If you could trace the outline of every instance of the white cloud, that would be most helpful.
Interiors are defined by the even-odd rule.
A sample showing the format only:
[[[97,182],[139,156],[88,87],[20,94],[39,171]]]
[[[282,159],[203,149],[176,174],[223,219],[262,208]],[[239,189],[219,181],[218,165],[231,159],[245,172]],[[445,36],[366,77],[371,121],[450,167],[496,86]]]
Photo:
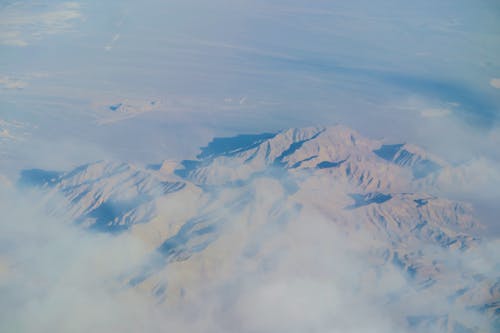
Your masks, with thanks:
[[[68,2],[53,6],[43,6],[41,11],[37,5],[32,4],[16,3],[7,6],[0,14],[0,44],[21,47],[29,45],[34,40],[39,39],[46,35],[62,33],[70,30],[73,26],[74,20],[82,18],[81,9],[80,5],[75,2]]]
[[[115,43],[119,40],[120,36],[120,34],[118,33],[116,34],[115,34],[110,42],[105,46],[105,50],[108,51],[109,51],[113,48]]]
[[[25,81],[20,80],[16,79],[13,79],[7,76],[0,76],[0,86],[4,88],[5,89],[22,89],[24,88],[29,84]]]
[[[8,31],[4,32],[0,32],[0,43],[4,45],[15,46],[23,47],[28,45],[28,43],[22,39],[20,31]],[[0,25],[1,27],[1,22]]]
[[[29,137],[28,129],[33,127],[28,124],[16,121],[7,121],[0,118],[0,143],[8,141],[23,141],[28,135]],[[1,184],[1,178],[0,181]]]
[[[6,129],[0,129],[0,139],[4,138],[5,139],[15,139],[15,137],[11,135],[9,131]]]
[[[47,72],[31,72],[33,73],[29,73],[28,76],[30,78],[46,78],[50,76],[51,75]]]
[[[453,101],[444,102],[436,103],[435,101],[431,102],[419,96],[412,96],[395,102],[394,107],[398,109],[411,111],[423,118],[439,118],[448,116],[452,115],[454,109],[460,107],[460,103]]]
[[[429,118],[444,117],[449,115],[453,112],[451,110],[444,108],[428,108],[420,111],[420,115],[425,118]]]
[[[498,197],[498,189],[500,185],[500,166],[498,162],[483,157],[479,157],[469,161],[455,168],[446,169],[439,174],[438,181],[440,186],[448,192],[454,194],[466,194],[470,197],[489,199],[494,197]]]
[[[168,297],[162,303],[150,296],[156,281],[131,289],[123,285],[127,273],[138,268],[150,252],[148,241],[134,232],[113,236],[84,232],[65,220],[46,215],[41,208],[44,199],[0,189],[0,211],[5,211],[0,228],[0,238],[5,246],[0,251],[0,288],[5,291],[0,301],[0,330],[8,332],[14,327],[20,332],[44,331],[57,332],[108,332],[112,331],[131,332],[255,332],[407,332],[404,320],[397,319],[408,314],[452,312],[462,319],[464,314],[458,307],[452,309],[446,300],[448,289],[434,288],[432,293],[406,278],[404,273],[395,268],[372,269],[373,257],[364,252],[373,245],[373,234],[365,235],[353,233],[348,236],[317,209],[302,209],[299,217],[290,219],[277,229],[267,211],[288,211],[288,207],[280,208],[285,193],[278,182],[263,179],[255,183],[255,210],[248,215],[217,210],[219,216],[238,223],[229,223],[218,241],[188,259],[172,262],[159,278],[161,287],[163,276],[167,276]],[[446,250],[424,247],[418,250],[450,264],[442,269],[466,275],[471,273],[494,274],[496,246],[490,246],[482,252],[453,254]],[[179,198],[172,203],[178,210],[172,217],[187,209],[186,202]],[[248,245],[258,250],[254,256],[243,255]],[[53,194],[49,200],[58,206],[57,197]],[[466,254],[465,268],[461,260]],[[429,328],[425,332],[438,332]]]
[[[490,85],[495,88],[498,89],[500,89],[500,78],[492,78],[490,81]]]
[[[20,73],[14,76],[8,75],[0,75],[0,89],[15,90],[20,90],[25,88],[30,85],[33,80],[37,80],[46,78],[50,76],[50,73],[46,72],[31,72],[27,73]]]

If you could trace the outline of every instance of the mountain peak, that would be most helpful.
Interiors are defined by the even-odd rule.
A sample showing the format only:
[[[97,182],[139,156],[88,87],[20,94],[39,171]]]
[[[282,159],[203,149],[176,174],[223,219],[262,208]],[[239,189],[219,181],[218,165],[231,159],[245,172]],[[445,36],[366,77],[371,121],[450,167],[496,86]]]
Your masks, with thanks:
[[[218,185],[237,182],[247,179],[251,174],[260,173],[270,168],[275,168],[292,172],[303,170],[311,171],[328,169],[330,173],[337,169],[337,176],[356,182],[363,183],[372,190],[382,190],[390,186],[405,186],[415,180],[424,178],[442,169],[447,164],[416,146],[405,144],[384,144],[378,140],[371,140],[346,126],[338,125],[329,127],[312,127],[287,129],[277,133],[269,133],[246,135],[224,138],[216,138],[207,146],[202,148],[197,160],[183,161],[180,168],[175,171],[177,175],[201,185]],[[410,177],[396,175],[410,172]]]
[[[242,135],[230,138],[216,138],[202,149],[196,160],[180,162],[165,161],[160,164],[143,167],[115,161],[101,161],[87,164],[65,173],[28,169],[23,175],[45,191],[53,214],[61,211],[77,224],[96,231],[120,234],[130,233],[142,239],[152,252],[146,261],[125,277],[127,287],[149,288],[154,296],[161,299],[187,287],[184,279],[174,280],[166,268],[181,269],[185,265],[198,272],[196,285],[203,285],[207,268],[214,277],[222,270],[211,267],[210,263],[229,265],[235,262],[259,263],[260,258],[274,255],[273,249],[283,240],[300,238],[304,232],[312,234],[315,241],[324,233],[327,244],[335,235],[362,249],[377,272],[396,269],[420,291],[437,292],[448,286],[441,281],[443,266],[438,255],[424,253],[427,248],[464,253],[473,249],[480,241],[472,236],[478,228],[471,205],[442,198],[431,176],[449,166],[422,149],[408,144],[389,144],[376,140],[371,140],[344,126],[287,129],[278,133]],[[462,278],[455,288],[449,287],[449,297],[467,286],[478,286],[478,281],[458,274]],[[489,288],[492,281],[484,280],[482,288]]]

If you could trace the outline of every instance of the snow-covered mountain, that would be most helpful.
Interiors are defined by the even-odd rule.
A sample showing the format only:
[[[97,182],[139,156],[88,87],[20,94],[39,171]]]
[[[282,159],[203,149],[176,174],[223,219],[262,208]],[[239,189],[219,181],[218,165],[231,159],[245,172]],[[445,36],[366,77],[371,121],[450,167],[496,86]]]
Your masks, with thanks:
[[[280,132],[215,139],[202,149],[197,159],[141,167],[124,163],[103,161],[82,166],[68,172],[51,172],[40,170],[24,170],[19,185],[40,187],[44,190],[47,208],[54,214],[63,216],[86,228],[102,232],[130,233],[144,240],[151,251],[151,257],[120,280],[124,285],[149,292],[165,305],[187,302],[210,286],[236,283],[241,275],[259,277],[284,266],[301,276],[304,266],[316,274],[326,258],[350,258],[344,271],[358,270],[353,294],[365,289],[383,305],[400,310],[396,316],[409,331],[468,332],[494,330],[500,328],[500,278],[468,268],[467,263],[477,257],[482,245],[478,236],[481,226],[475,219],[472,205],[443,198],[440,177],[456,174],[455,167],[418,147],[408,144],[394,144],[368,139],[344,126],[291,129]],[[395,287],[385,273],[394,271],[404,280],[403,286]],[[335,281],[335,274],[346,276],[335,269],[321,273]],[[418,303],[426,298],[434,303],[429,308]]]

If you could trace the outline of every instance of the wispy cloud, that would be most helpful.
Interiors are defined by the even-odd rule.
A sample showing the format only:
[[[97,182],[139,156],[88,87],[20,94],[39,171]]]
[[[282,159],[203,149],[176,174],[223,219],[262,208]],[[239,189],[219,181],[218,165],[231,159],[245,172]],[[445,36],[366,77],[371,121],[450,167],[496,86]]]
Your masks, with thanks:
[[[0,76],[0,86],[4,89],[21,89],[25,88],[28,84],[27,82],[22,80],[16,79],[14,79],[8,76]]]
[[[109,43],[105,46],[105,50],[108,51],[112,50],[112,47],[113,49],[115,43],[119,40],[120,36],[120,34],[118,33],[116,34],[115,34]]]
[[[10,132],[6,129],[0,129],[0,139],[8,139],[15,140],[16,138],[10,134]]]
[[[47,72],[38,71],[40,72],[18,73],[15,74],[11,73],[7,75],[0,75],[0,89],[11,90],[21,90],[29,86],[32,81],[36,80],[45,79],[51,75]]]
[[[495,88],[500,89],[500,78],[492,78],[490,81],[490,85]]]
[[[20,141],[24,141],[30,135],[29,130],[33,127],[29,124],[13,120],[9,121],[3,120],[5,119],[0,119],[0,148],[4,148],[1,145],[7,142]],[[1,184],[1,178],[0,181]]]
[[[449,109],[443,108],[428,108],[420,111],[420,115],[425,118],[429,118],[444,117],[449,115],[453,112]]]
[[[395,107],[402,110],[408,110],[414,112],[423,118],[439,118],[446,117],[452,115],[456,109],[460,107],[460,104],[456,102],[439,103],[426,101],[426,100],[416,96],[413,96],[408,99],[396,102]]]
[[[80,4],[73,2],[66,2],[53,6],[36,6],[35,4],[15,3],[7,6],[0,14],[0,44],[21,47],[29,45],[30,43],[47,35],[63,33],[71,30],[75,20],[82,19],[81,8]]]
[[[16,46],[23,47],[28,45],[28,43],[22,38],[21,33],[20,31],[6,31],[4,32],[0,32],[0,41],[2,45]],[[0,25],[1,27],[1,22]]]

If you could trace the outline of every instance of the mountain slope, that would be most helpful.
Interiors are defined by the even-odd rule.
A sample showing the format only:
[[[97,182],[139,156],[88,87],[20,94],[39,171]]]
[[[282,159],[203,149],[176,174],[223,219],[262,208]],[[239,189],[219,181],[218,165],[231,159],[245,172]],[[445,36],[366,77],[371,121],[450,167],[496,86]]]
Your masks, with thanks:
[[[463,258],[476,257],[483,244],[475,235],[480,229],[470,205],[442,198],[436,181],[441,173],[451,173],[454,167],[419,148],[408,144],[389,145],[383,142],[368,139],[342,125],[328,128],[316,127],[286,130],[276,134],[248,135],[213,140],[194,160],[181,162],[177,168],[170,161],[159,167],[144,168],[117,162],[96,162],[65,173],[44,172],[39,170],[24,171],[20,184],[40,186],[46,192],[47,206],[55,214],[62,214],[79,224],[94,230],[117,233],[126,232],[142,238],[151,250],[151,257],[121,280],[124,285],[148,292],[165,304],[188,303],[214,286],[229,285],[246,276],[273,278],[297,274],[301,276],[304,266],[315,278],[322,275],[352,290],[353,295],[368,295],[390,308],[403,306],[397,319],[410,331],[476,331],[498,321],[499,277],[482,275],[464,266]],[[427,309],[415,301],[417,290],[419,299],[438,299],[434,306]],[[341,262],[345,269],[336,266],[324,271],[322,267],[330,267],[333,262]],[[395,277],[404,281],[400,287],[391,286]],[[382,285],[380,293],[370,289],[370,285]],[[359,275],[349,278],[350,271],[359,271]]]

